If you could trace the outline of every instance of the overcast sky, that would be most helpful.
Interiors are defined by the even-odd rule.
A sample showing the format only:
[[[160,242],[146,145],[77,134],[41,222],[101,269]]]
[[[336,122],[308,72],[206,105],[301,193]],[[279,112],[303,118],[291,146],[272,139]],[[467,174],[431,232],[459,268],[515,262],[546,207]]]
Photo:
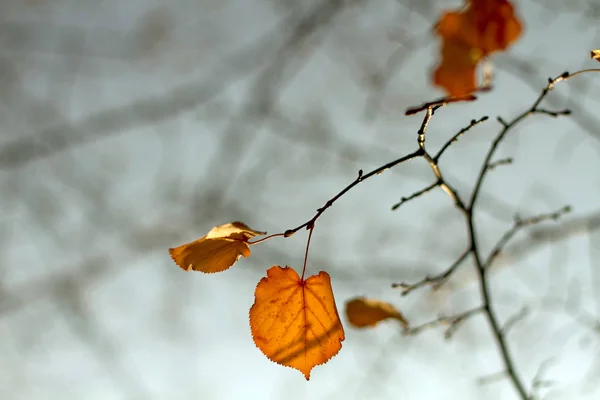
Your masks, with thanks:
[[[392,282],[415,281],[448,267],[467,245],[464,219],[441,189],[390,212],[392,204],[435,181],[424,160],[409,162],[357,186],[322,216],[314,230],[307,273],[328,270],[347,335],[341,352],[329,362],[313,369],[309,383],[298,371],[271,363],[253,344],[247,320],[255,286],[271,265],[290,265],[300,272],[307,238],[303,231],[288,239],[277,238],[253,248],[251,257],[220,274],[185,273],[171,261],[167,249],[204,235],[213,226],[240,219],[257,230],[279,233],[309,220],[324,203],[355,178],[359,168],[365,172],[416,149],[416,135],[422,116],[404,117],[404,110],[443,95],[428,82],[439,50],[430,29],[443,9],[459,6],[457,1],[364,0],[346,2],[254,0],[149,1],[3,0],[0,9],[0,398],[9,400],[234,399],[512,399],[515,393],[506,378],[482,384],[481,379],[502,371],[502,362],[485,318],[477,315],[464,323],[449,342],[442,326],[405,338],[393,321],[362,332],[349,327],[343,314],[345,300],[363,295],[393,302],[414,325],[476,307],[480,301],[474,266],[466,262],[447,285],[435,293],[423,288],[403,298]],[[503,322],[527,306],[529,313],[508,334],[510,350],[522,379],[530,387],[543,362],[550,361],[542,376],[553,383],[540,391],[544,399],[593,399],[600,395],[600,344],[599,321],[600,183],[599,77],[590,74],[556,86],[544,106],[550,109],[572,108],[573,117],[532,116],[508,135],[496,158],[513,157],[513,164],[496,168],[485,182],[478,220],[482,248],[489,249],[510,226],[515,212],[525,217],[571,205],[574,211],[556,223],[546,223],[517,237],[491,274],[493,302]],[[440,163],[446,177],[466,198],[488,147],[501,126],[495,116],[508,120],[531,106],[551,75],[599,66],[589,58],[589,50],[600,45],[597,27],[598,9],[584,1],[524,1],[516,5],[526,31],[509,51],[494,58],[495,88],[473,103],[451,105],[437,111],[427,132],[429,149],[437,149],[473,118],[491,117],[452,145]],[[556,232],[552,244],[543,233]]]

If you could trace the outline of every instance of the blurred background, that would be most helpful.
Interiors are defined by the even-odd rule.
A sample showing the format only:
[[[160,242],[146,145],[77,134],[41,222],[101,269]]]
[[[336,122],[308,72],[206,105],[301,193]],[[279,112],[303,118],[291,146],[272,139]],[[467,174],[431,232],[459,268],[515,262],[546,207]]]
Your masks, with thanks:
[[[252,256],[220,274],[185,273],[171,261],[167,249],[198,238],[214,226],[239,219],[255,229],[274,233],[298,226],[357,175],[413,151],[421,116],[404,117],[405,109],[444,95],[429,84],[440,47],[431,29],[443,10],[462,4],[451,0],[178,0],[167,2],[147,0],[0,0],[0,398],[8,400],[229,399],[512,399],[515,394],[508,380],[498,376],[504,368],[486,320],[480,315],[467,320],[448,342],[441,326],[407,338],[393,321],[362,332],[349,327],[343,314],[345,300],[366,295],[394,303],[414,325],[478,306],[480,299],[473,265],[467,261],[441,290],[420,289],[403,298],[392,282],[415,281],[448,267],[467,245],[464,219],[440,189],[391,212],[393,203],[434,181],[423,159],[403,164],[355,187],[319,219],[312,240],[307,272],[329,271],[347,334],[341,352],[326,364],[315,368],[308,383],[299,372],[270,362],[253,344],[247,320],[256,284],[272,264],[301,268],[307,233],[254,246]],[[515,213],[525,217],[571,205],[574,211],[565,217],[524,230],[503,253],[491,274],[493,302],[503,322],[520,316],[507,337],[521,378],[539,399],[597,399],[600,394],[600,168],[600,77],[590,73],[558,85],[543,105],[549,109],[572,108],[573,116],[556,118],[535,114],[510,133],[497,156],[514,158],[514,164],[496,168],[486,179],[477,215],[481,245],[485,251],[511,226]],[[471,120],[489,114],[490,120],[467,133],[446,152],[440,164],[447,179],[467,197],[489,144],[501,127],[495,116],[508,120],[531,106],[550,76],[599,65],[589,58],[589,50],[599,47],[600,1],[527,0],[514,2],[526,31],[508,52],[494,56],[495,89],[473,103],[455,104],[438,110],[428,130],[428,147],[434,151]]]

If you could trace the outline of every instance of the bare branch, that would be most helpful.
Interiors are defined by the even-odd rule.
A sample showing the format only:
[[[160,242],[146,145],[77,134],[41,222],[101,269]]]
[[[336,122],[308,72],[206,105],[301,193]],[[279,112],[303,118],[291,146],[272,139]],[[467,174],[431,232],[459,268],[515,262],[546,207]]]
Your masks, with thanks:
[[[488,116],[484,116],[477,120],[471,120],[469,125],[463,128],[457,133],[447,142],[444,145],[432,159],[437,163],[442,155],[452,143],[457,142],[458,138],[471,129],[477,125],[488,120],[489,118]]]
[[[513,163],[513,159],[509,157],[507,158],[500,159],[490,163],[488,167],[488,170],[492,170],[499,166],[505,165],[509,165]]]
[[[522,228],[540,223],[544,221],[553,220],[555,221],[565,214],[571,211],[571,206],[565,206],[560,209],[552,213],[542,214],[522,220],[518,215],[515,219],[514,225],[505,233],[493,248],[483,265],[484,268],[489,268],[495,259],[501,252],[506,245]]]
[[[554,361],[555,360],[551,358],[542,362],[539,367],[532,381],[532,393],[530,399],[534,400],[541,399],[540,392],[539,394],[540,389],[547,388],[552,386],[553,382],[549,380],[543,379],[543,376],[547,370]]]
[[[441,185],[441,182],[438,180],[432,184],[414,193],[407,197],[402,197],[400,201],[392,206],[392,210],[396,210],[405,203],[409,201],[419,197],[428,192]]]
[[[545,114],[554,117],[562,116],[571,115],[572,111],[569,109],[557,110],[559,111],[553,111],[541,108],[537,108],[531,112],[534,112],[532,113]]]
[[[525,307],[521,309],[507,320],[504,324],[502,328],[502,334],[507,335],[510,330],[518,323],[524,319],[529,315],[529,308]]]
[[[402,288],[402,295],[404,296],[408,294],[414,290],[427,285],[434,285],[433,289],[439,288],[454,272],[458,268],[471,252],[470,248],[465,249],[454,263],[447,269],[441,273],[437,275],[431,276],[427,276],[423,279],[415,283],[410,284],[405,282],[397,283],[392,283],[392,288]]]
[[[444,334],[445,339],[449,340],[459,327],[465,321],[470,317],[484,311],[483,307],[479,307],[451,316],[442,316],[436,319],[417,326],[407,328],[402,332],[406,335],[416,335],[424,330],[436,327],[440,325],[444,325],[447,326],[446,330]]]

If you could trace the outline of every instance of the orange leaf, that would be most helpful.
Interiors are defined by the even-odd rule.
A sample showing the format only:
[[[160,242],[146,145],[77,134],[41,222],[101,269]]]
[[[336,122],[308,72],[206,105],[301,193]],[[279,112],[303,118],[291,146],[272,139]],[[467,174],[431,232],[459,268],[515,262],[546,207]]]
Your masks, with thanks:
[[[471,0],[471,4],[472,20],[477,32],[478,40],[478,48],[486,55],[496,51],[505,49],[521,35],[522,31],[522,25],[515,15],[513,6],[508,0]]]
[[[346,312],[349,322],[357,328],[372,327],[376,325],[380,322],[387,319],[395,319],[399,321],[405,329],[408,328],[408,322],[402,314],[402,313],[389,303],[377,300],[369,299],[362,297],[357,297],[346,302]]]
[[[469,0],[466,8],[460,12],[454,11],[444,13],[436,26],[436,32],[442,39],[441,50],[442,54],[441,61],[434,73],[434,84],[445,89],[450,97],[469,95],[477,89],[475,74],[476,68],[480,60],[497,51],[504,50],[522,34],[522,25],[515,15],[513,7],[507,0]]]
[[[459,42],[444,41],[442,45],[442,60],[434,74],[434,83],[444,88],[450,96],[457,97],[464,96],[475,91],[477,86],[475,74],[480,55],[473,49],[464,45]]]
[[[290,267],[273,266],[267,272],[267,276],[261,279],[255,290],[255,301],[249,313],[252,336],[256,346],[271,360],[279,364],[300,370],[309,381],[311,371],[315,366],[325,363],[338,353],[342,346],[341,342],[345,339],[344,331],[336,307],[329,275],[323,271],[304,280]]]
[[[248,241],[254,236],[267,234],[265,232],[255,231],[243,223],[239,222],[234,222],[214,227],[209,231],[207,235],[197,240],[182,245],[175,248],[170,248],[169,252],[172,258],[177,265],[187,271],[192,270],[208,273],[220,272],[229,268],[242,256],[247,257],[251,254]]]
[[[600,62],[600,49],[596,49],[598,50],[591,50],[591,58],[596,60]]]

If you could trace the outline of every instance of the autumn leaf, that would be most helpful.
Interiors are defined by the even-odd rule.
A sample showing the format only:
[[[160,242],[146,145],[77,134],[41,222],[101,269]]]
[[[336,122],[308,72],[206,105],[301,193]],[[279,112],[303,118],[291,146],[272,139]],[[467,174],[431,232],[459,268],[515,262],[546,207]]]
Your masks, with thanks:
[[[444,88],[450,96],[462,96],[474,92],[477,87],[476,80],[476,67],[480,58],[480,54],[472,52],[472,49],[461,44],[450,41],[444,41],[442,45],[442,61],[440,65],[434,73],[434,83]]]
[[[241,222],[233,222],[224,225],[213,227],[205,236],[201,238],[174,248],[170,248],[169,252],[173,260],[178,266],[187,271],[192,270],[208,273],[213,273],[223,271],[231,267],[241,256],[248,257],[251,253],[248,241],[255,236],[260,235],[265,235],[267,232],[256,231],[250,228],[245,224]]]
[[[600,62],[600,49],[596,49],[598,50],[591,50],[591,58],[596,60]]]
[[[477,88],[477,84],[475,74],[478,63],[494,52],[504,50],[522,34],[522,26],[515,14],[512,4],[506,0],[468,0],[466,8],[460,12],[450,11],[443,14],[436,26],[436,33],[442,38],[441,55],[441,60],[434,73],[433,80],[436,85],[442,87],[451,96],[463,96],[473,93]]]
[[[508,0],[470,0],[472,17],[470,16],[474,24],[476,33],[473,39],[478,41],[474,47],[481,50],[484,56],[486,56],[497,51],[504,50],[522,34],[522,25],[515,15],[514,8]]]
[[[380,322],[389,319],[393,319],[398,320],[405,330],[408,328],[408,322],[402,314],[402,313],[389,303],[372,299],[368,299],[364,297],[357,297],[346,302],[346,313],[349,321],[354,327],[359,328],[372,327],[376,325]]]
[[[267,272],[267,276],[261,279],[255,290],[255,301],[249,313],[252,336],[255,344],[269,359],[279,364],[300,370],[309,381],[311,371],[315,366],[325,363],[338,353],[342,346],[341,342],[346,338],[336,307],[329,275],[323,271],[304,280],[290,267],[273,266]]]

